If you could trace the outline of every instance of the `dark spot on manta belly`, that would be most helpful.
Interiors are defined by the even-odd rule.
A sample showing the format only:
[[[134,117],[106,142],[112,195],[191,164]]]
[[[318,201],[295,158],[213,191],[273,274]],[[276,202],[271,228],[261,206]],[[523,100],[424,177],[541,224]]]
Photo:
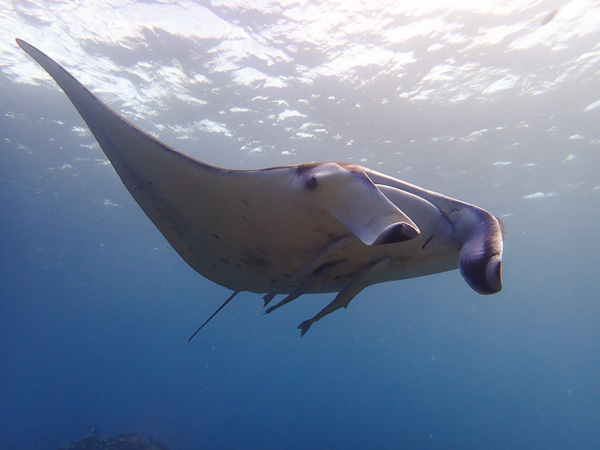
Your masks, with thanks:
[[[266,268],[272,268],[276,265],[268,258],[263,257],[263,256],[256,253],[248,253],[245,260],[240,260],[243,262],[251,266]]]
[[[213,237],[217,238],[215,239],[220,239],[220,236],[214,233],[211,233]]]

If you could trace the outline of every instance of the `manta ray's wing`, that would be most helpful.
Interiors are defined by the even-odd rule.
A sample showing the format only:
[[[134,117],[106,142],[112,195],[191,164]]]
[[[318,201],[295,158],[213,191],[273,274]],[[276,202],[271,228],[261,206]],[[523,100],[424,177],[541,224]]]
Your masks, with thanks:
[[[17,39],[18,45],[46,70],[66,94],[90,129],[125,186],[146,214],[180,255],[190,264],[189,256],[192,245],[184,236],[192,226],[198,226],[198,217],[193,216],[199,212],[197,202],[193,202],[193,195],[199,192],[210,192],[213,187],[224,175],[222,170],[197,161],[165,145],[128,122],[104,104],[64,69],[50,58],[26,42]]]
[[[342,238],[350,232],[367,245],[385,244],[411,239],[418,235],[418,228],[404,213],[384,196],[358,166],[324,163],[246,171],[225,170],[202,163],[174,150],[134,126],[105,105],[63,68],[46,55],[22,40],[17,40],[18,44],[52,76],[66,94],[87,124],[124,184],[141,208],[185,261],[198,272],[217,283],[237,291],[280,292],[288,279],[295,279],[300,283],[306,283],[302,276],[309,266],[313,269],[326,262],[331,242]],[[338,221],[342,227],[333,223],[332,218]],[[288,283],[289,290],[298,290]]]

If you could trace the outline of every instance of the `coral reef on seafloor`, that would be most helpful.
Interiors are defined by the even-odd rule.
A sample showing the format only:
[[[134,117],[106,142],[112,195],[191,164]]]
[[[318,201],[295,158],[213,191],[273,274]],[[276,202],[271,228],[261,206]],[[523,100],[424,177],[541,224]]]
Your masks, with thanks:
[[[140,436],[134,433],[126,434],[122,434],[115,436],[101,436],[97,430],[93,430],[91,434],[83,438],[73,442],[58,450],[170,450],[166,445],[149,437]]]

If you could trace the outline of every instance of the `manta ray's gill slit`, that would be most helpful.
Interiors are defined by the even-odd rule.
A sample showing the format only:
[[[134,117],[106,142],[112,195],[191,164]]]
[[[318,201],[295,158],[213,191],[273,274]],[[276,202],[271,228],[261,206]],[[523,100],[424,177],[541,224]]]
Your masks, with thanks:
[[[421,247],[424,251],[425,248],[432,239],[434,238],[435,234],[432,234],[425,242]]]

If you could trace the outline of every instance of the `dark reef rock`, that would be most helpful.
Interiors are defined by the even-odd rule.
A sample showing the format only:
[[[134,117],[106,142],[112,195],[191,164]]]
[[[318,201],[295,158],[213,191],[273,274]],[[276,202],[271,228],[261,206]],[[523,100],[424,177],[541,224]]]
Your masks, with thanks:
[[[69,444],[58,450],[170,450],[164,444],[149,437],[140,436],[134,433],[128,434],[123,434],[111,437],[107,437],[101,436],[97,430],[93,430],[92,434]]]

